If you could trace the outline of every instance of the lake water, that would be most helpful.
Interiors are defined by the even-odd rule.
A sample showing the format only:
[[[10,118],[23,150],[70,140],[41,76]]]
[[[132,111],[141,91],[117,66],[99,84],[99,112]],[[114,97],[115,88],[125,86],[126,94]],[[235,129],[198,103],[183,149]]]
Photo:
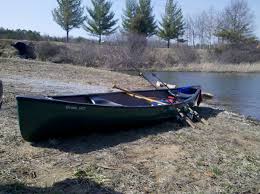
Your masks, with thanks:
[[[228,110],[242,114],[246,116],[250,116],[259,120],[260,120],[260,73],[211,73],[189,72],[156,72],[156,75],[164,81],[173,84],[177,84],[178,87],[190,85],[201,85],[204,92],[209,92],[214,94],[214,98],[211,103],[224,108]],[[145,74],[152,80],[155,81],[154,77],[150,73]]]

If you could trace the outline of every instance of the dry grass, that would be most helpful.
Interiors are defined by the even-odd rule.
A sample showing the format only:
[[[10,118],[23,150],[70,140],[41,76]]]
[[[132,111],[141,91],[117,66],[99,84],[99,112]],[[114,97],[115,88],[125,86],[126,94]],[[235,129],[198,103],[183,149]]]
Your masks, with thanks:
[[[205,126],[197,122],[197,129],[180,126],[174,122],[170,122],[157,126],[118,132],[110,134],[91,134],[85,137],[73,137],[69,139],[52,139],[46,142],[31,144],[22,139],[19,132],[16,109],[15,95],[22,94],[32,95],[53,94],[75,91],[75,87],[80,89],[85,86],[87,92],[109,90],[113,84],[110,80],[116,80],[125,87],[142,87],[147,85],[139,78],[112,72],[68,65],[61,65],[23,60],[12,60],[0,59],[0,76],[4,81],[4,92],[5,96],[3,108],[0,112],[0,193],[260,193],[260,122],[251,122],[241,116],[205,106],[199,109],[201,115],[209,121],[210,125]],[[45,84],[44,80],[49,80]]]
[[[0,57],[10,58],[15,57],[18,55],[18,52],[10,45],[15,41],[9,40],[0,40]]]
[[[208,72],[235,72],[240,73],[238,72],[245,73],[249,73],[260,72],[260,63],[249,64],[241,64],[237,65],[231,64],[218,64],[208,63],[205,63],[201,64],[192,64],[184,65],[186,66],[180,65],[171,67],[167,67],[159,70],[165,71],[181,71]],[[151,70],[158,70],[155,66],[154,68],[149,69]]]
[[[48,62],[44,62],[29,60],[12,59],[0,58],[0,74],[2,78],[10,79],[14,80],[19,79],[24,83],[29,82],[29,79],[36,81],[37,80],[41,82],[40,85],[46,82],[45,85],[48,85],[48,81],[56,81],[66,83],[71,83],[85,85],[102,86],[111,89],[115,83],[119,83],[123,86],[129,86],[129,88],[135,88],[146,87],[149,85],[144,80],[139,77],[133,77],[129,75],[119,73],[105,70],[92,68],[88,68],[80,66],[75,66],[67,64],[57,64]],[[134,83],[134,86],[129,83]],[[15,73],[12,72],[15,71]]]

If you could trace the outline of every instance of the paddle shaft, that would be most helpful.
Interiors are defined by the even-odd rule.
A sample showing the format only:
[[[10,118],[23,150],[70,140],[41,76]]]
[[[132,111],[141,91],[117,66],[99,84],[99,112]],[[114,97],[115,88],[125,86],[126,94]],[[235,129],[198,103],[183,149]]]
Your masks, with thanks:
[[[157,103],[161,105],[168,105],[170,104],[159,101],[153,99],[142,95],[138,94],[135,93],[119,87],[115,85],[113,88],[115,88],[124,92],[128,95],[136,98],[145,100],[149,102],[153,102]]]

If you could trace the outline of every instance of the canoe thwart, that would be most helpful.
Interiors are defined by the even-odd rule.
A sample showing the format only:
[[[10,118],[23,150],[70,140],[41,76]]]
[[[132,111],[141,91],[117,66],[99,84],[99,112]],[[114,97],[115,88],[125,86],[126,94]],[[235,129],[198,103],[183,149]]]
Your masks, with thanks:
[[[106,99],[96,96],[91,96],[90,98],[91,102],[95,105],[100,105],[115,106],[122,106],[122,104],[116,103],[112,101],[110,101]]]

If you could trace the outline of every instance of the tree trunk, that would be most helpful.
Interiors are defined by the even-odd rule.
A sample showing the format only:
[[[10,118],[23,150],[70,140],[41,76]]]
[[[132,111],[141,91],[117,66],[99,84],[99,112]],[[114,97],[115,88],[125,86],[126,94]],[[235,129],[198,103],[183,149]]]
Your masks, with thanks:
[[[69,30],[67,30],[66,33],[67,33],[66,36],[66,41],[68,44],[69,40]]]
[[[99,38],[99,44],[101,44],[102,39],[102,35],[100,33]]]
[[[192,35],[192,40],[193,48],[195,48],[195,34],[193,30]]]
[[[169,38],[167,45],[168,48],[170,48],[170,40]]]

